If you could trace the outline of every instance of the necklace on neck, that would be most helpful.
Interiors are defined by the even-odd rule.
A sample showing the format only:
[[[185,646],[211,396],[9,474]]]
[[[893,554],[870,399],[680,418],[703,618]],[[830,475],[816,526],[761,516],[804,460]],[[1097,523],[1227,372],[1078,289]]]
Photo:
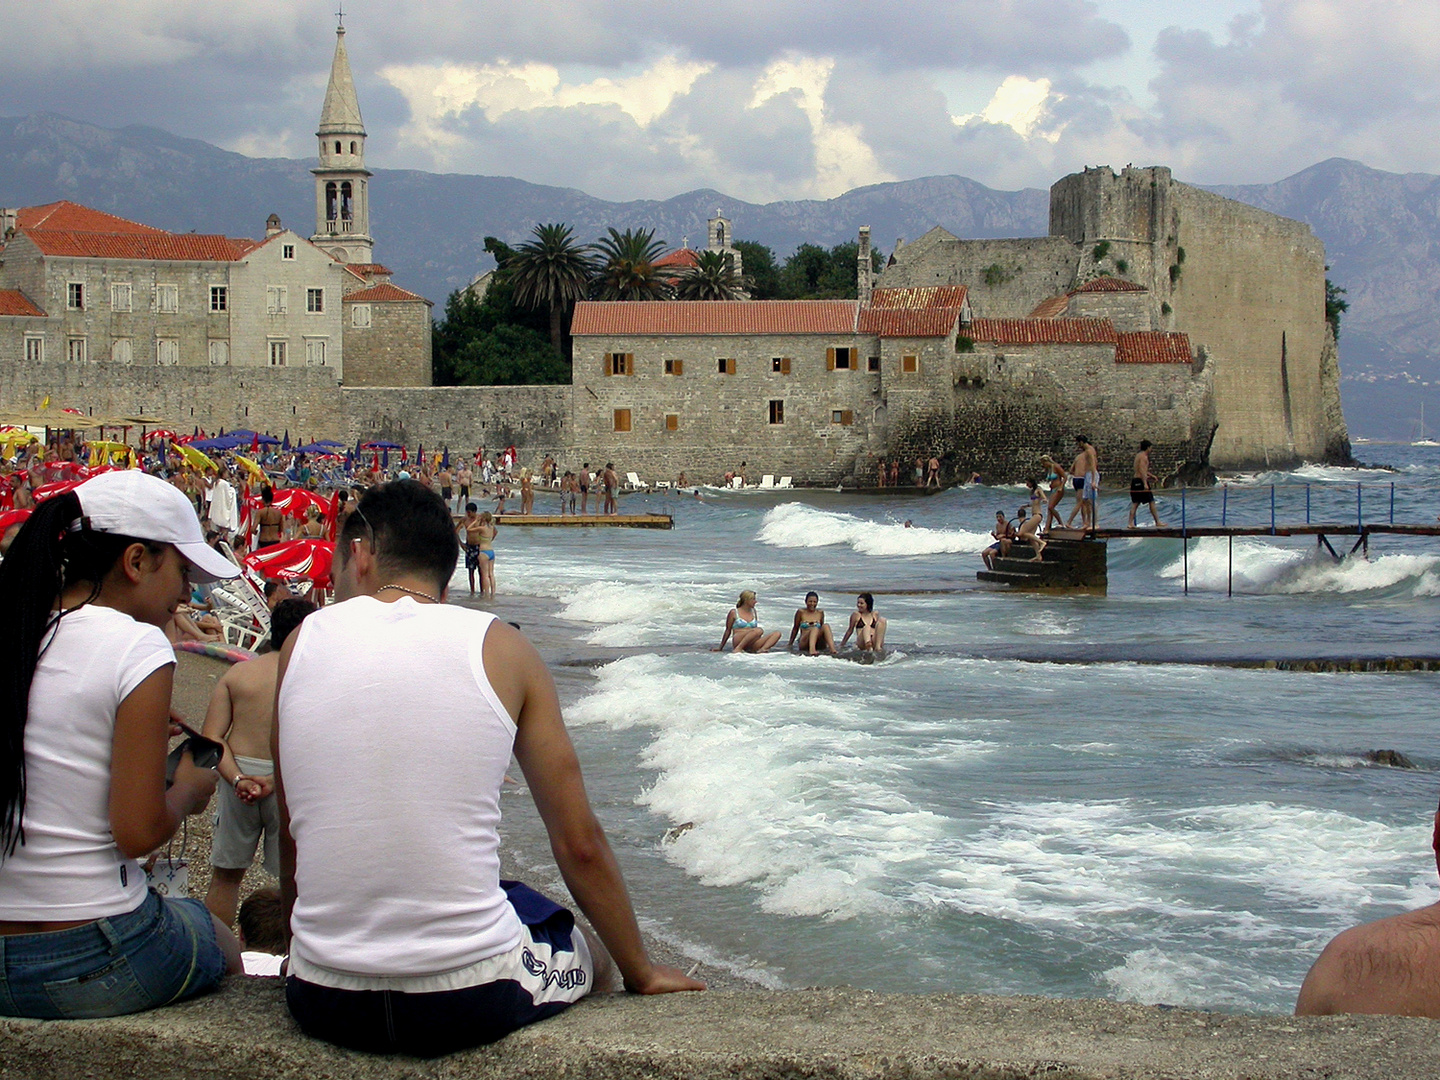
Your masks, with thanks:
[[[397,584],[388,584],[378,588],[376,593],[388,590],[393,590],[405,593],[416,597],[425,599],[433,603],[440,604],[440,599],[436,596]]]

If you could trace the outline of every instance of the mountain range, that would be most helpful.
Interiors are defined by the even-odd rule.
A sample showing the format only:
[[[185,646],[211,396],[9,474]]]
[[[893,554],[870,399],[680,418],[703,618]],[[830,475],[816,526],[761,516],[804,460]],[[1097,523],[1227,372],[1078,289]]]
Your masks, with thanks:
[[[914,239],[938,224],[960,237],[1044,236],[1048,227],[1048,192],[1037,188],[1001,192],[959,175],[934,176],[857,188],[834,198],[751,204],[705,188],[662,200],[606,201],[572,189],[533,184],[516,178],[376,169],[370,193],[378,259],[395,271],[397,283],[425,295],[442,308],[446,296],[492,264],[482,248],[486,234],[519,243],[537,222],[560,221],[572,225],[581,239],[599,236],[608,226],[652,228],[671,245],[704,246],[707,220],[718,210],[734,222],[737,238],[760,241],[782,257],[803,242],[833,245],[855,237],[859,225],[870,225],[877,245],[887,253],[899,237]],[[1411,439],[1421,399],[1440,420],[1440,176],[1388,173],[1334,157],[1272,184],[1209,187],[1220,194],[1309,223],[1326,246],[1333,281],[1347,290],[1350,307],[1342,322],[1341,355],[1344,400],[1352,434],[1378,439]],[[305,235],[315,214],[311,161],[249,157],[151,127],[104,128],[50,114],[0,119],[0,206],[25,206],[66,199],[174,231],[259,236],[270,212]]]

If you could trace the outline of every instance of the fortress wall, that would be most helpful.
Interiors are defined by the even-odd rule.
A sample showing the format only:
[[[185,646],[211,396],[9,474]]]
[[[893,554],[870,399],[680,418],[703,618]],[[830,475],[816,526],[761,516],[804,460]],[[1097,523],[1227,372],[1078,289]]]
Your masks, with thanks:
[[[1175,328],[1208,347],[1215,365],[1215,400],[1219,426],[1211,462],[1224,468],[1272,465],[1324,458],[1330,441],[1320,372],[1327,328],[1324,318],[1324,250],[1308,226],[1181,184],[1174,185],[1179,217],[1178,247],[1186,251],[1172,295]]]
[[[877,282],[877,288],[961,284],[969,288],[968,298],[975,317],[1026,317],[1042,300],[1065,292],[1074,285],[1079,254],[1071,243],[1059,237],[994,240],[947,240],[931,245],[911,257],[904,247],[896,264],[885,271]],[[986,284],[986,270],[995,267],[994,284]]]
[[[1109,318],[1120,332],[1147,331],[1161,328],[1156,317],[1158,305],[1148,292],[1113,292],[1109,293],[1078,293],[1071,297],[1065,313],[1067,317]]]
[[[429,304],[422,301],[370,303],[372,325],[365,327],[353,326],[351,302],[344,305],[344,368],[346,385],[362,387],[423,387],[432,385],[432,330]]]
[[[198,426],[213,434],[220,426],[303,434],[307,438],[339,437],[346,430],[343,405],[334,371],[323,368],[258,369],[119,366],[106,363],[78,365],[52,362],[38,365],[0,364],[0,402],[7,407],[34,408],[49,394],[55,407],[75,407],[96,415],[148,415],[160,417],[177,431],[188,431]]]
[[[978,343],[976,353],[956,354],[952,401],[944,408],[925,395],[902,399],[891,393],[887,411],[889,455],[908,459],[941,451],[947,476],[962,478],[977,470],[989,481],[1016,481],[1039,472],[1038,457],[1048,453],[1068,468],[1075,454],[1074,435],[1083,432],[1098,446],[1105,484],[1126,486],[1140,438],[1153,441],[1152,466],[1161,476],[1174,472],[1181,462],[1199,460],[1208,437],[1212,405],[1210,376],[1207,365],[1117,365],[1110,346],[997,346]],[[874,474],[874,458],[856,465],[862,479]]]
[[[345,387],[339,394],[348,426],[343,437],[348,443],[385,439],[438,450],[446,446],[455,454],[471,454],[481,445],[492,451],[512,444],[522,451],[522,463],[537,463],[549,452],[563,462],[574,455],[568,455],[572,386],[537,386],[413,387]]]

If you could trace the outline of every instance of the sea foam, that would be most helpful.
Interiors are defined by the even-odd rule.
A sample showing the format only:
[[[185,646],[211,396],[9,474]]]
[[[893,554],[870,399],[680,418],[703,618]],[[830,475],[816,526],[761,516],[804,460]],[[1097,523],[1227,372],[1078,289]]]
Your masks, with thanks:
[[[845,544],[860,554],[882,556],[909,556],[950,553],[972,553],[980,551],[994,541],[989,533],[904,526],[903,522],[868,520],[851,514],[831,512],[796,502],[776,506],[765,514],[757,538],[762,542],[778,548],[813,548]]]
[[[1401,554],[1387,554],[1374,559],[1350,558],[1337,562],[1327,554],[1296,548],[1283,547],[1248,538],[1234,540],[1233,559],[1233,584],[1238,591],[1284,594],[1330,593],[1354,593],[1405,588],[1414,596],[1440,595],[1440,556]],[[1227,588],[1227,569],[1232,558],[1225,538],[1207,537],[1192,542],[1188,558],[1189,585],[1193,589],[1221,591]],[[1178,579],[1187,571],[1182,557],[1178,557],[1158,571],[1162,578]]]

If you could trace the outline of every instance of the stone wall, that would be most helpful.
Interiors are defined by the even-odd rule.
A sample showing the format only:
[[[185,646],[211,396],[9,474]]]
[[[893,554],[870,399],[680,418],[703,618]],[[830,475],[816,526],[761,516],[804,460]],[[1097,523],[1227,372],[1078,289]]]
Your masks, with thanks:
[[[428,387],[432,381],[432,334],[430,305],[422,300],[407,302],[369,302],[370,321],[368,326],[357,326],[352,314],[357,303],[345,300],[345,381],[347,386],[376,387]]]
[[[154,415],[179,432],[198,426],[212,433],[221,427],[291,432],[309,438],[337,437],[346,431],[343,402],[334,371],[322,368],[257,369],[132,367],[109,364],[76,365],[49,363],[39,365],[0,364],[0,404],[7,408],[35,408],[49,395],[55,408],[78,408],[92,415]]]
[[[1074,245],[1059,236],[1038,238],[961,240],[952,237],[902,248],[894,265],[887,268],[876,283],[877,288],[944,285],[967,285],[968,297],[975,318],[1026,316],[1043,300],[1070,290],[1076,281],[1079,254]]]
[[[388,440],[469,454],[481,445],[491,451],[513,444],[521,451],[522,464],[537,463],[549,452],[562,462],[579,461],[575,453],[569,451],[572,386],[402,387],[346,388],[339,393],[347,425],[339,437],[351,445],[357,441]]]

